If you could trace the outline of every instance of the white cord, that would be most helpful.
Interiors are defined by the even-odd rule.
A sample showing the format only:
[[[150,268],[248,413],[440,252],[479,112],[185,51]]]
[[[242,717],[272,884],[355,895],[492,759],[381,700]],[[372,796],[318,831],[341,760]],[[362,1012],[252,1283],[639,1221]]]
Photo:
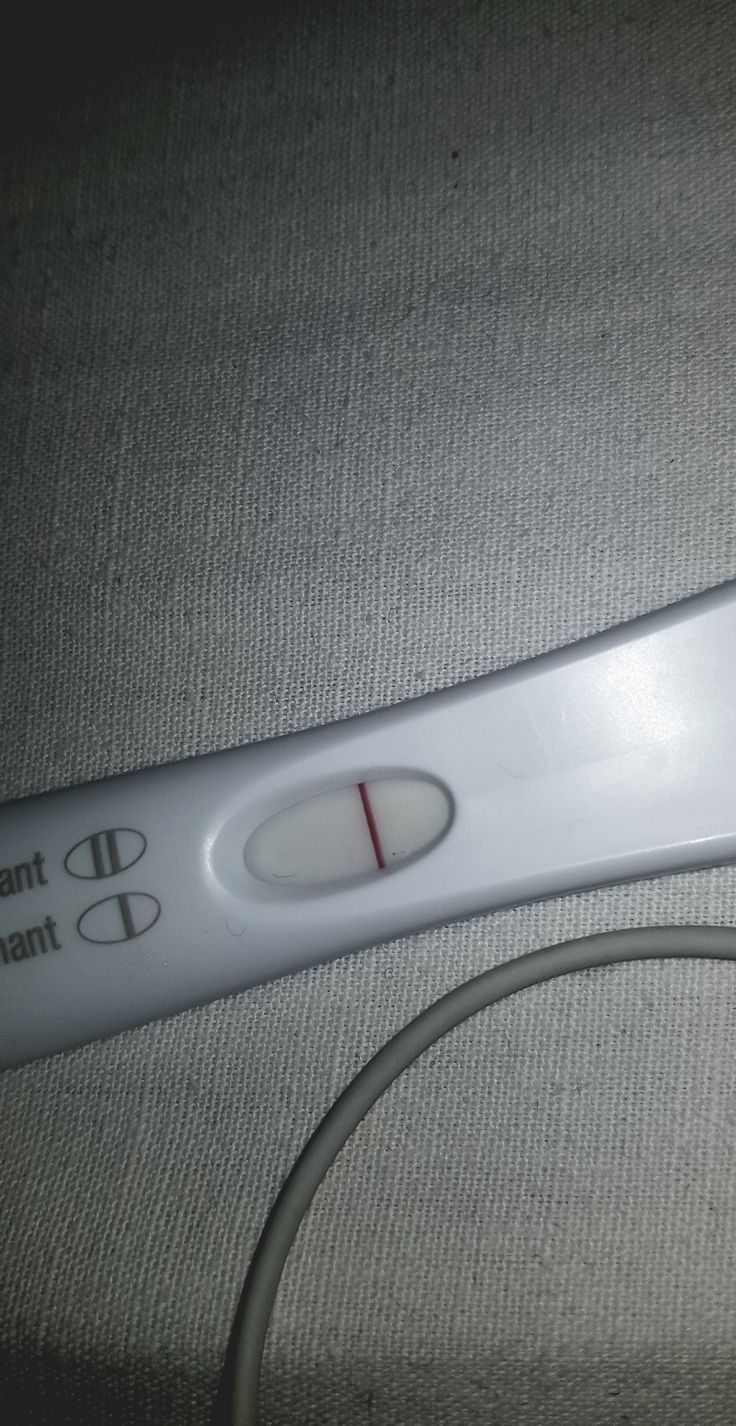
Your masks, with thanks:
[[[406,1025],[366,1064],[331,1107],[297,1159],[273,1206],[250,1265],[235,1316],[213,1419],[213,1426],[258,1426],[259,1377],[265,1340],[273,1304],[288,1253],[313,1196],[346,1141],[374,1103],[418,1056],[458,1025],[481,1010],[524,989],[573,972],[630,961],[665,958],[704,958],[736,961],[736,928],[694,926],[629,929],[593,935],[541,949],[489,970],[449,992]]]

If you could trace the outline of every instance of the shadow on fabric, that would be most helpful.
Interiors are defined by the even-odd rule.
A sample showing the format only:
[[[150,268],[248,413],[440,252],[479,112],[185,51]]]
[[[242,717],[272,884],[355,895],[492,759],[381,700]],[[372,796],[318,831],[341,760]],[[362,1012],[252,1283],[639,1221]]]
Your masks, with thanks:
[[[13,36],[0,50],[0,145],[11,152],[18,142],[51,137],[66,115],[104,96],[110,86],[121,80],[136,82],[137,76],[164,69],[173,60],[180,64],[211,64],[233,47],[313,10],[320,14],[332,7],[333,0],[251,0],[239,5],[233,0],[212,0],[207,6],[174,9],[158,0],[143,10],[122,7],[77,13],[66,7],[50,8],[40,16],[32,7],[19,7],[13,18]]]
[[[736,1363],[728,1352],[698,1352],[686,1343],[673,1344],[670,1353],[593,1356],[582,1342],[577,1357],[540,1356],[532,1361],[502,1355],[490,1342],[487,1358],[407,1360],[400,1355],[377,1362],[354,1357],[349,1366],[334,1359],[305,1364],[304,1370],[265,1368],[263,1387],[262,1426],[431,1426],[542,1426],[546,1421],[594,1422],[598,1426],[622,1426],[642,1422],[684,1426],[708,1422],[708,1426],[731,1426],[736,1392]],[[181,1360],[159,1356],[124,1364],[122,1347],[117,1360],[66,1360],[36,1350],[0,1360],[0,1377],[13,1399],[0,1404],[16,1426],[207,1426],[216,1388],[212,1378],[189,1371]]]

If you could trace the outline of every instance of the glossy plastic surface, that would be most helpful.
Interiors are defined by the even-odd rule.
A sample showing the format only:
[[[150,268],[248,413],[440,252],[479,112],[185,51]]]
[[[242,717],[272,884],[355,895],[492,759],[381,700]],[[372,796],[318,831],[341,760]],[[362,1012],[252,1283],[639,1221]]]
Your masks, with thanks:
[[[318,730],[10,804],[0,809],[0,1065],[5,1067],[114,1033],[328,958],[450,919],[597,884],[728,861],[736,857],[736,585],[730,584],[584,642],[465,685]],[[248,868],[245,849],[269,818],[331,792],[368,786],[380,799],[382,783],[406,854],[378,867],[364,808],[353,807],[366,856],[345,855],[340,874],[279,879]],[[405,779],[440,789],[436,825],[403,818],[394,789]],[[311,819],[308,835],[319,837],[319,823]],[[317,865],[311,850],[303,865]]]

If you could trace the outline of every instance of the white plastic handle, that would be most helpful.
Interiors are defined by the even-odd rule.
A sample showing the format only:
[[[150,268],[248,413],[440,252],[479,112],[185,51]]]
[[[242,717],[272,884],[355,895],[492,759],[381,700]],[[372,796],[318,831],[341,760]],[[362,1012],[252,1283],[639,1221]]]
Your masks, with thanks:
[[[598,884],[728,861],[736,855],[736,584],[729,584],[591,639],[459,687],[317,730],[17,802],[0,808],[0,1066],[7,1067],[117,1032],[349,951],[454,918]]]

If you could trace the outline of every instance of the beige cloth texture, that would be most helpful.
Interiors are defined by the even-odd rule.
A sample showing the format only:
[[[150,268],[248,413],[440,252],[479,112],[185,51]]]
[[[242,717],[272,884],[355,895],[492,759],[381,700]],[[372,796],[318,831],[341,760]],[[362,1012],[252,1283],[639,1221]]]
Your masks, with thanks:
[[[483,674],[734,576],[736,9],[731,3],[359,1],[291,6],[126,63],[15,140],[6,168],[0,517],[0,796],[7,799],[324,723]],[[662,963],[598,972],[532,991],[474,1020],[412,1068],[362,1126],[320,1191],[285,1270],[264,1365],[263,1426],[466,1426],[731,1425],[736,1414],[736,976],[728,965]],[[24,1426],[199,1426],[207,1421],[242,1275],[280,1181],[334,1095],[388,1035],[449,986],[520,951],[595,929],[654,923],[735,922],[736,875],[731,867],[565,897],[409,937],[0,1078],[0,1393],[16,1399],[2,1419]]]

